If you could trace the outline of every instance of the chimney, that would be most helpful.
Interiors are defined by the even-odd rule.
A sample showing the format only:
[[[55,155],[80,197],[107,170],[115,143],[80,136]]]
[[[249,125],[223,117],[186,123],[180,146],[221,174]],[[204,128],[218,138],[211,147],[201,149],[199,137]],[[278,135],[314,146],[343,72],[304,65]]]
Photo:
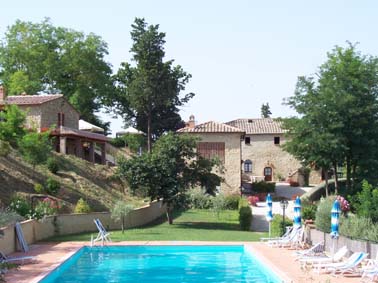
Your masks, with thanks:
[[[195,126],[195,117],[196,116],[192,115],[189,117],[189,121],[187,123],[187,127],[192,128],[196,127]]]
[[[6,97],[6,94],[5,89],[1,84],[0,87],[0,101],[4,101]]]

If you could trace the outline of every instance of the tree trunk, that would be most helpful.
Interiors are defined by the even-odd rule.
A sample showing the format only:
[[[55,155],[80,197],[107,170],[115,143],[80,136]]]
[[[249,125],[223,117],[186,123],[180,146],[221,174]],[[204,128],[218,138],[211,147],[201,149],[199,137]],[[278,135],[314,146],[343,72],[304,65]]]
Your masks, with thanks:
[[[152,140],[151,135],[152,137],[151,128],[151,112],[149,112],[147,116],[148,116],[147,119],[147,149],[150,154],[151,152],[152,147],[151,140]]]
[[[357,165],[355,162],[352,167],[352,172],[351,185],[351,189],[353,190],[355,186],[356,170]]]
[[[328,181],[328,170],[325,170],[325,188],[326,196],[328,199],[329,194]]]
[[[338,173],[337,166],[337,162],[335,162],[333,163],[334,171],[335,187],[335,194],[338,194]]]
[[[169,225],[172,225],[173,224],[172,211],[171,207],[167,204],[166,213],[167,218]]]
[[[349,192],[351,188],[351,168],[350,159],[349,155],[346,159],[346,187]]]
[[[124,218],[126,217],[122,216],[121,226],[122,232],[123,235],[124,233]]]

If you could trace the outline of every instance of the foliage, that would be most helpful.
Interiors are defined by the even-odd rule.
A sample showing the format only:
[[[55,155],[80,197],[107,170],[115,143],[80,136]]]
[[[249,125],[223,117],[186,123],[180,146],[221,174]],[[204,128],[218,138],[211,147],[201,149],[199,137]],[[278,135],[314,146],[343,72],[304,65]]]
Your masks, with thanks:
[[[219,219],[220,212],[224,210],[225,210],[226,205],[225,196],[222,194],[220,194],[212,198],[212,208],[213,210],[216,214]]]
[[[31,218],[36,219],[42,219],[44,216],[53,215],[57,214],[60,207],[60,204],[55,200],[48,198],[46,198],[41,201],[38,202],[35,207]]]
[[[7,271],[11,269],[18,269],[19,267],[19,265],[14,263],[6,262],[0,262],[0,283],[4,283],[6,282],[3,275],[3,271],[5,273]]]
[[[4,107],[4,111],[0,111],[0,140],[7,142],[14,147],[16,147],[19,140],[24,136],[25,132],[24,125],[26,114],[22,111],[15,105],[8,105]]]
[[[60,189],[60,183],[56,180],[50,177],[46,180],[45,188],[46,192],[51,195],[57,195]]]
[[[20,221],[24,219],[24,217],[23,217],[16,212],[10,209],[0,209],[0,227],[3,227]]]
[[[115,204],[111,211],[111,218],[121,222],[121,225],[122,233],[124,233],[125,221],[125,219],[130,212],[134,210],[134,206],[125,202],[120,200]]]
[[[252,190],[257,193],[271,193],[275,191],[275,186],[276,184],[271,182],[259,181],[260,182],[256,182],[252,183]]]
[[[356,203],[354,203],[354,205],[356,209],[356,214],[360,217],[367,218],[371,219],[374,223],[378,223],[378,188],[375,188],[365,180],[364,180],[362,184],[362,188],[361,192],[357,193],[356,198]]]
[[[109,104],[115,107],[118,114],[122,115],[125,121],[130,121],[140,130],[147,133],[147,143],[148,151],[151,151],[151,141],[161,136],[164,132],[173,131],[184,126],[179,113],[179,107],[183,105],[191,99],[194,95],[193,93],[186,94],[183,98],[179,98],[180,92],[185,91],[185,87],[192,75],[185,72],[181,66],[173,66],[173,60],[164,62],[165,53],[164,49],[165,39],[165,33],[159,32],[159,25],[148,25],[144,19],[136,18],[132,27],[131,36],[133,43],[131,50],[132,54],[132,60],[136,63],[135,67],[126,62],[122,63],[115,77],[117,87],[117,91],[112,99],[109,99]]]
[[[296,181],[290,180],[289,183],[290,186],[293,187],[298,187],[299,185],[300,184]]]
[[[10,202],[9,208],[10,210],[15,212],[21,216],[24,217],[29,218],[29,216],[31,212],[32,209],[30,204],[25,198],[15,195],[17,196],[12,197],[11,204]]]
[[[264,118],[270,118],[270,115],[273,113],[270,110],[270,108],[269,103],[264,104],[264,102],[261,107],[261,117]]]
[[[188,192],[189,198],[190,207],[194,209],[208,209],[212,208],[212,199],[210,195],[204,193],[203,190],[199,189],[200,188],[197,188],[190,190],[189,194]]]
[[[55,174],[57,173],[59,169],[59,165],[56,159],[51,157],[47,159],[47,164],[46,162],[47,167],[51,173]]]
[[[303,161],[304,165],[315,166],[327,172],[332,166],[336,172],[338,163],[345,163],[346,168],[347,188],[351,189],[356,180],[363,178],[376,178],[378,148],[376,144],[378,133],[378,118],[376,114],[378,110],[378,58],[363,55],[357,51],[355,45],[349,44],[346,48],[336,47],[328,54],[328,59],[319,69],[316,80],[312,77],[299,77],[296,88],[295,95],[289,98],[286,103],[297,111],[301,118],[286,119],[283,124],[291,138],[283,147],[298,159]]]
[[[324,232],[329,233],[331,229],[331,212],[335,197],[333,196],[330,197],[321,199],[318,205],[315,217],[315,224],[317,229]]]
[[[239,222],[241,230],[245,231],[249,231],[251,229],[252,215],[252,211],[249,205],[244,203],[244,204],[240,206],[239,211]]]
[[[11,150],[10,145],[8,142],[0,140],[0,157],[5,157],[9,154]]]
[[[128,147],[132,152],[137,153],[139,150],[139,148],[145,148],[146,146],[146,140],[145,136],[138,134],[131,134],[127,133],[127,134],[120,136],[122,137],[117,137],[113,139],[112,139],[111,143],[113,146],[120,147]]]
[[[240,197],[240,195],[238,194],[225,194],[224,197],[225,204],[224,209],[233,210],[237,210],[238,208]]]
[[[51,153],[51,143],[49,137],[50,132],[39,133],[35,132],[31,132],[24,135],[20,141],[19,146],[22,154],[25,160],[34,166],[38,164],[45,163]]]
[[[17,20],[14,25],[9,27],[0,46],[0,79],[8,90],[10,95],[17,95],[23,93],[34,94],[39,92],[46,93],[63,93],[81,114],[82,118],[101,127],[106,127],[95,114],[101,107],[100,101],[110,94],[113,89],[111,78],[111,65],[104,60],[108,52],[107,44],[98,36],[92,33],[88,35],[66,28],[53,26],[48,18],[40,23],[34,23]]]
[[[303,220],[314,220],[316,219],[316,215],[317,207],[315,204],[308,204],[310,205],[302,206],[302,216]]]
[[[293,224],[292,220],[286,217],[285,218],[285,222],[283,226],[282,219],[282,215],[275,214],[273,217],[271,224],[271,233],[272,237],[278,237],[283,235],[286,231],[286,227],[288,226],[292,226]]]
[[[337,195],[336,198],[340,204],[341,211],[345,216],[350,210],[350,205],[349,203],[343,196]]]
[[[80,198],[77,202],[77,203],[74,210],[75,213],[90,213],[91,211],[91,209],[89,205],[84,199]]]
[[[38,183],[37,183],[35,184],[34,185],[34,191],[39,194],[42,194],[44,192],[44,188],[42,184]]]
[[[339,234],[352,239],[363,240],[368,240],[374,242],[378,242],[378,224],[373,222],[368,218],[351,215],[352,216],[346,217],[341,217],[340,219]]]
[[[151,200],[157,200],[162,198],[167,205],[167,213],[168,221],[172,224],[171,211],[179,195],[196,186],[206,187],[208,193],[214,193],[216,187],[222,179],[212,172],[213,168],[216,164],[214,161],[201,158],[196,156],[195,150],[197,139],[188,135],[176,135],[173,133],[168,133],[160,138],[155,144],[152,153],[145,153],[140,156],[135,156],[127,160],[120,160],[118,168],[118,174],[126,179],[129,184],[132,191],[147,189],[147,194]]]

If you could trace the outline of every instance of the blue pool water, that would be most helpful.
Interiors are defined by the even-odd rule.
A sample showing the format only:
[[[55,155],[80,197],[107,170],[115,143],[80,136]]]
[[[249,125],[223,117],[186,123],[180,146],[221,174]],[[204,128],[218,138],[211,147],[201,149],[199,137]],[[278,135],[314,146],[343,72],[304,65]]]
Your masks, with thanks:
[[[85,247],[80,250],[41,281],[39,283],[110,283],[129,282],[138,283],[155,282],[168,283],[173,282],[177,283],[184,282],[234,282],[277,283],[282,281],[268,268],[264,266],[249,252],[244,250],[244,246],[128,246],[114,246],[110,247]]]

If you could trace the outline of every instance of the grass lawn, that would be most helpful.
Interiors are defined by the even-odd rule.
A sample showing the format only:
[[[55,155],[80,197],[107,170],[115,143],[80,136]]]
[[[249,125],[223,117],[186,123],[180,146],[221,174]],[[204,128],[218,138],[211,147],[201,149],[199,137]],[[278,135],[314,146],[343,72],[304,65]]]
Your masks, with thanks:
[[[111,237],[113,241],[201,241],[258,241],[260,237],[266,237],[267,233],[244,231],[239,231],[238,212],[229,210],[221,212],[218,218],[215,213],[209,210],[188,210],[177,214],[176,213],[173,225],[170,225],[163,219],[147,226],[126,230],[124,234],[120,231],[111,231]],[[84,234],[73,235],[54,237],[47,240],[49,241],[90,241],[92,235],[96,236],[95,233],[86,233]]]

